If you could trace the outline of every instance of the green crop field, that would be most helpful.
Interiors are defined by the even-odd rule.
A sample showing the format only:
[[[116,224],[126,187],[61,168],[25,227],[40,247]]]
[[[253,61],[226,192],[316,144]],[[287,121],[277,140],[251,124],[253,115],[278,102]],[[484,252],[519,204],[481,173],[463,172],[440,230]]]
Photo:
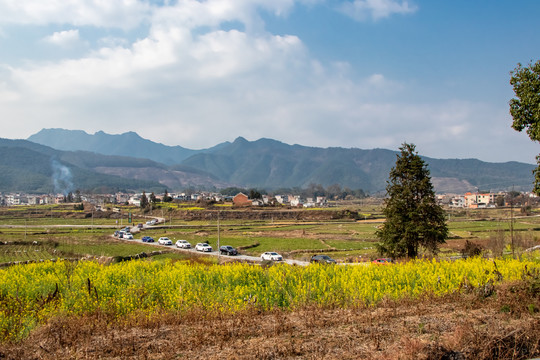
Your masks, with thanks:
[[[154,215],[165,215],[167,221],[134,234],[135,239],[139,239],[144,235],[152,236],[155,240],[162,236],[168,236],[171,240],[186,239],[194,245],[199,242],[207,242],[216,248],[218,240],[217,211],[208,212],[206,220],[189,220],[190,216],[185,217],[185,211],[200,213],[204,211],[187,206],[172,206],[144,214],[139,209],[132,207],[121,207],[121,212],[95,213],[87,211],[77,211],[67,205],[10,207],[0,209],[0,243],[33,244],[54,244],[55,255],[72,257],[95,256],[128,256],[149,250],[148,245],[138,242],[122,242],[112,237],[114,230],[124,226],[133,226],[138,223],[144,223]],[[334,258],[345,261],[352,258],[368,260],[377,256],[375,232],[384,220],[337,219],[314,221],[283,220],[272,216],[266,220],[251,218],[252,213],[228,207],[221,207],[220,229],[219,233],[220,243],[243,248],[242,253],[257,256],[266,251],[276,251],[295,259],[306,259],[316,252],[331,251]],[[450,238],[441,248],[441,256],[454,256],[459,254],[466,241],[475,242],[487,252],[493,239],[503,237],[507,248],[512,240],[522,248],[539,243],[540,235],[540,216],[521,216],[516,210],[513,216],[512,234],[510,224],[511,217],[508,210],[492,209],[449,211]],[[34,260],[32,251],[2,251],[1,262]],[[380,208],[371,208],[358,211],[370,215],[380,212]],[[229,212],[234,215],[234,219],[226,218]],[[131,213],[132,222],[128,223],[128,213]],[[347,207],[348,211],[357,211],[352,207]],[[246,218],[237,218],[244,213]],[[289,214],[290,210],[283,213]]]
[[[534,298],[540,272],[540,255],[523,251],[527,247],[539,244],[540,218],[533,216],[515,217],[512,227],[504,212],[467,212],[449,217],[450,237],[434,260],[400,261],[390,265],[375,265],[370,261],[378,257],[376,231],[384,220],[346,218],[313,220],[281,219],[256,219],[251,212],[222,208],[222,212],[231,211],[230,218],[217,220],[216,213],[197,209],[167,211],[168,221],[139,231],[134,228],[134,240],[113,238],[113,232],[127,225],[132,226],[149,218],[136,213],[137,209],[123,208],[124,219],[117,213],[109,213],[103,218],[93,218],[86,212],[75,212],[67,207],[53,209],[0,209],[0,359],[8,347],[20,347],[19,356],[8,353],[6,358],[25,358],[40,351],[49,352],[52,346],[59,346],[52,358],[70,358],[70,351],[88,339],[86,350],[74,357],[107,358],[115,351],[115,358],[124,358],[126,354],[122,335],[130,333],[131,350],[139,356],[158,340],[140,332],[150,330],[161,340],[163,331],[171,329],[166,341],[190,331],[193,318],[205,322],[203,329],[216,329],[217,319],[231,322],[223,328],[228,339],[251,339],[254,323],[266,324],[264,317],[269,317],[269,330],[260,338],[273,343],[282,336],[282,315],[298,314],[300,322],[289,326],[293,335],[287,337],[297,342],[297,326],[303,324],[307,313],[318,323],[310,332],[317,331],[330,319],[337,319],[347,312],[365,311],[368,316],[335,329],[334,339],[351,335],[358,324],[366,326],[353,341],[357,343],[373,332],[370,322],[374,313],[380,312],[385,320],[377,329],[378,334],[387,331],[387,315],[416,309],[420,323],[411,327],[406,322],[410,315],[392,321],[407,329],[397,337],[409,339],[411,334],[423,335],[426,328],[425,312],[416,307],[429,301],[436,309],[458,298],[469,308],[468,295],[478,299],[475,307],[488,301],[502,301],[496,308],[498,312],[518,312],[522,328],[537,316],[539,304]],[[209,256],[196,252],[179,251],[170,247],[141,243],[140,238],[146,235],[157,239],[165,235],[172,240],[185,239],[192,243],[208,242],[216,249],[218,244],[234,246],[244,255],[258,256],[265,251],[276,251],[288,259],[308,261],[313,254],[324,253],[337,260],[340,265],[289,266],[285,264],[256,263],[231,256]],[[476,257],[465,260],[454,260],[470,242],[478,247],[483,255],[502,254],[494,260]],[[507,293],[520,297],[521,301],[506,301],[499,290],[522,281],[518,293],[510,288]],[[111,347],[106,345],[92,357],[98,343],[116,337]],[[455,304],[446,305],[449,319],[454,319]],[[101,319],[100,335],[90,326]],[[125,214],[132,211],[134,222],[128,223]],[[177,358],[177,345],[167,358]],[[78,338],[68,345],[64,340],[71,336]],[[247,319],[243,325],[236,322],[239,317]],[[241,329],[247,337],[232,333]],[[35,342],[44,348],[29,348]],[[311,335],[301,335],[309,343]],[[314,209],[310,214],[325,213]],[[448,320],[439,320],[446,327]]]

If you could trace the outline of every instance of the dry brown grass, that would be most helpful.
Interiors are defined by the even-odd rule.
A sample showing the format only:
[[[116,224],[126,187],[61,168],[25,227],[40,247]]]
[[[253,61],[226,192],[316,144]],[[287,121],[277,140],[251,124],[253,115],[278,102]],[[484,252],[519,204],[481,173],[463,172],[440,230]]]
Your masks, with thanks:
[[[528,359],[540,356],[540,293],[538,282],[522,281],[497,288],[496,293],[487,298],[479,297],[476,292],[453,294],[439,298],[426,297],[419,300],[384,301],[375,307],[361,307],[350,309],[332,309],[310,308],[292,311],[259,312],[255,309],[234,315],[210,315],[195,309],[187,315],[167,313],[148,318],[142,316],[128,319],[117,319],[106,314],[98,313],[77,318],[56,318],[36,330],[22,343],[0,345],[0,359],[269,359]]]

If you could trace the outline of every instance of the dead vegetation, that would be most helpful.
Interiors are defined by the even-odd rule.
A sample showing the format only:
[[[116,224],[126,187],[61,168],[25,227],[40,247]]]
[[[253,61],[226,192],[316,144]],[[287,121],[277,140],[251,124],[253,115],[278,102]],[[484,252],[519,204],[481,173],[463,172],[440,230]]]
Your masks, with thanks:
[[[408,299],[397,301],[386,300],[374,307],[360,306],[348,309],[311,307],[292,311],[259,312],[256,308],[237,314],[209,314],[196,309],[187,314],[164,313],[150,318],[143,316],[124,319],[101,313],[69,318],[59,317],[38,328],[22,343],[0,345],[0,359],[216,359],[488,359],[531,359],[540,355],[540,287],[538,279],[529,279],[515,283],[503,285],[487,295],[474,289],[437,298],[427,296],[421,299]]]

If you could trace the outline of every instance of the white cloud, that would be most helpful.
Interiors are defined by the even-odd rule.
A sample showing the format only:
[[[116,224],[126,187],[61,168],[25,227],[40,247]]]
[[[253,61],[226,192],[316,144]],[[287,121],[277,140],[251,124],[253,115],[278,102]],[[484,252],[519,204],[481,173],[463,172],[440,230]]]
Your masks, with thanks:
[[[124,38],[118,37],[109,36],[99,39],[98,42],[99,46],[107,48],[109,48],[124,47],[129,46],[129,42]]]
[[[109,1],[99,0],[26,0],[22,1],[12,0],[0,0],[0,23],[8,24],[46,25],[51,23],[60,24],[70,24],[78,26],[83,26],[87,25],[101,27],[107,27],[127,29],[137,26],[149,15],[150,6],[146,1],[128,0]]]
[[[162,21],[166,19],[192,27],[201,25],[208,26],[217,25],[222,21],[238,20],[250,27],[261,21],[258,15],[259,10],[267,11],[279,16],[286,15],[296,3],[314,4],[325,0],[207,0],[203,1],[191,0],[186,0],[175,2],[165,2],[162,6],[143,0],[121,0],[115,1],[93,0],[27,0],[23,1],[5,0],[0,0],[0,24],[42,25],[53,24],[69,24],[77,26],[91,26],[111,28],[132,29],[147,21],[157,21]]]
[[[98,47],[82,56],[56,61],[21,62],[0,70],[0,98],[2,117],[20,125],[6,128],[2,136],[26,137],[46,126],[118,133],[132,130],[154,141],[193,148],[205,148],[241,135],[251,140],[268,137],[291,143],[315,146],[336,146],[370,148],[380,147],[397,149],[403,141],[414,142],[421,154],[437,157],[452,151],[457,157],[467,157],[472,144],[485,159],[501,158],[498,143],[509,129],[506,112],[481,104],[463,101],[444,101],[436,104],[402,103],[400,97],[410,91],[408,86],[377,72],[358,80],[350,64],[344,61],[326,65],[312,58],[301,39],[293,35],[275,35],[266,31],[258,12],[261,8],[278,15],[285,14],[295,6],[294,0],[210,0],[206,1],[184,0],[163,8],[140,2],[72,1],[59,2],[54,13],[39,12],[41,1],[8,2],[0,0],[0,22],[6,16],[1,10],[8,8],[21,23],[86,23],[90,25],[127,28],[149,21],[136,40],[127,40],[116,32],[97,41]],[[365,0],[351,3],[358,15],[379,19],[393,14],[413,12],[416,8],[406,2]],[[78,37],[77,29],[52,34],[48,40],[58,44]],[[239,21],[246,29],[222,30],[221,24]],[[80,11],[92,7],[94,15],[74,13],[72,19],[67,14],[70,6]],[[133,18],[123,21],[122,16],[133,14]]]
[[[75,44],[79,41],[79,31],[76,29],[72,30],[68,30],[64,31],[56,32],[51,35],[47,37],[43,40],[49,43],[60,46],[69,46]]]
[[[402,0],[355,0],[351,2],[348,1],[341,5],[340,10],[345,14],[359,21],[363,21],[369,18],[376,20],[387,18],[395,14],[407,14],[417,12],[417,6],[413,4],[411,6],[408,1]]]

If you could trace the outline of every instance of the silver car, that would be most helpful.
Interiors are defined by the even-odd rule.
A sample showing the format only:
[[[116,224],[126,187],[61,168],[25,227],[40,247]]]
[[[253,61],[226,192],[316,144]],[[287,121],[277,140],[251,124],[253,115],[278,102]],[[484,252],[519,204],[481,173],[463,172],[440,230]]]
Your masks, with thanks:
[[[261,259],[264,261],[282,261],[283,259],[283,257],[277,253],[275,252],[266,252],[261,255]]]
[[[167,237],[161,237],[158,239],[158,243],[162,245],[172,245],[172,241]]]
[[[178,248],[189,249],[191,248],[191,244],[188,241],[184,240],[178,240],[177,242],[176,240],[175,246]]]
[[[209,244],[205,243],[199,243],[195,246],[195,250],[197,251],[206,252],[212,252],[213,250],[211,246]]]

